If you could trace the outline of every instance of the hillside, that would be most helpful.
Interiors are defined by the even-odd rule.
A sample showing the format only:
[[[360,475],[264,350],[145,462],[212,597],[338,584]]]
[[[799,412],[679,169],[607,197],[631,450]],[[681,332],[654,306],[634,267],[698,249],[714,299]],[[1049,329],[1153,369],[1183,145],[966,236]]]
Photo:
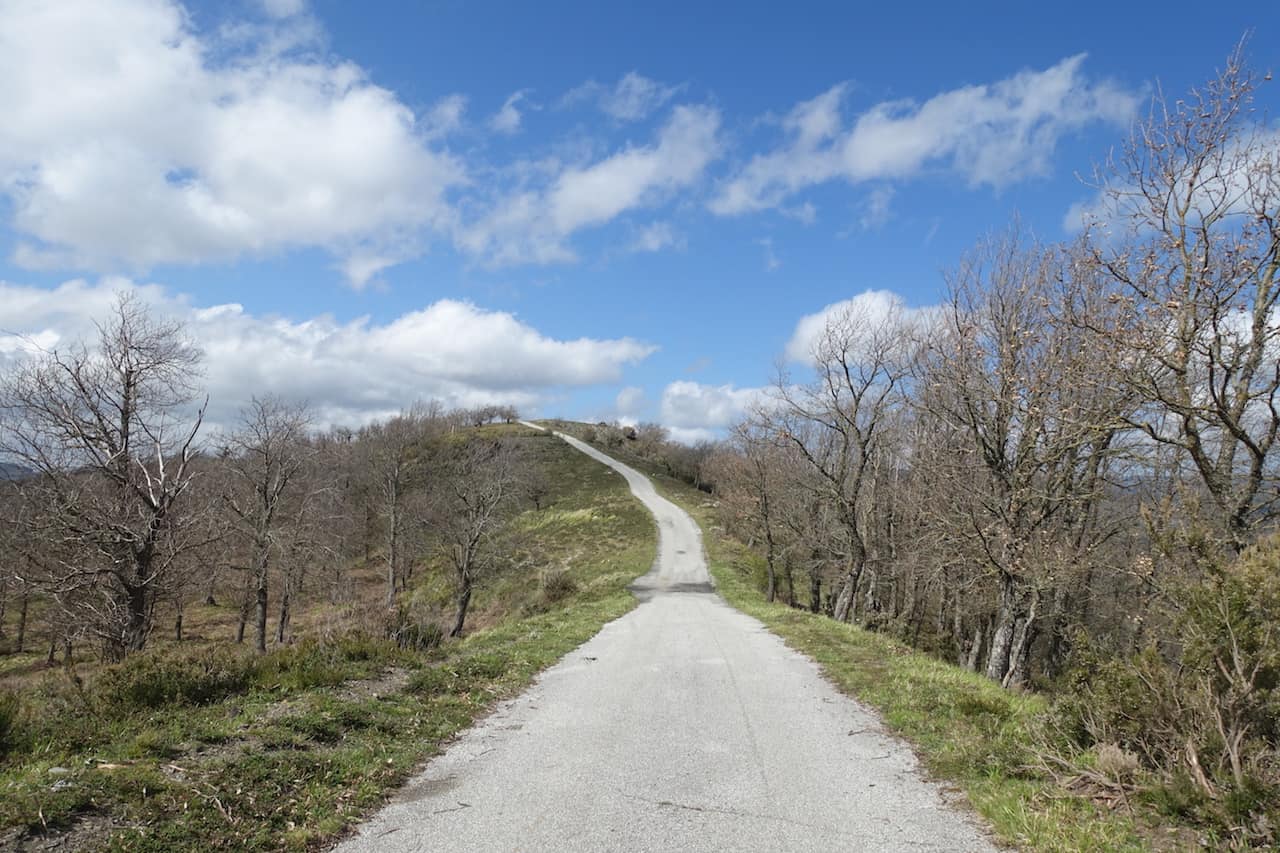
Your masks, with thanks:
[[[0,850],[44,849],[54,843],[67,850],[305,849],[332,838],[377,804],[419,764],[501,698],[518,693],[539,672],[635,605],[625,585],[648,568],[656,542],[653,524],[616,475],[547,435],[516,427],[488,427],[516,438],[535,454],[549,490],[538,509],[529,504],[513,521],[513,567],[477,587],[472,628],[464,639],[421,652],[396,647],[372,618],[382,594],[374,567],[355,567],[357,601],[341,606],[315,602],[295,616],[296,641],[258,658],[230,642],[236,613],[219,590],[215,604],[189,609],[184,642],[158,637],[152,647],[119,666],[101,667],[80,652],[67,666],[47,667],[38,635],[29,654],[0,656],[0,696],[19,696],[17,713],[0,701]],[[406,597],[429,612],[449,598],[436,566],[420,566]]]

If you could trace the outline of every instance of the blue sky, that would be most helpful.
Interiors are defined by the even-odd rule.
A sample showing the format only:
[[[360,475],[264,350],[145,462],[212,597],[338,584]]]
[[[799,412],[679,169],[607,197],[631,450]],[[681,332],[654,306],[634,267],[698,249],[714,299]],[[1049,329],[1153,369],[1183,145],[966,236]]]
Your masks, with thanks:
[[[137,288],[161,310],[185,318],[203,347],[214,414],[225,419],[253,391],[307,397],[325,422],[369,420],[425,395],[460,404],[511,399],[532,414],[661,420],[683,439],[710,435],[727,424],[803,341],[795,338],[802,318],[870,291],[920,307],[940,298],[943,271],[984,233],[1005,226],[1016,211],[1043,239],[1063,238],[1069,210],[1094,194],[1078,179],[1120,142],[1157,85],[1176,95],[1208,78],[1246,31],[1251,62],[1262,72],[1280,63],[1280,13],[1266,4],[1084,4],[627,3],[345,2],[338,0],[247,0],[179,5],[165,0],[0,0],[0,102],[9,106],[0,141],[0,324],[0,361],[81,336],[119,288]],[[1275,90],[1263,87],[1260,105],[1275,105]]]

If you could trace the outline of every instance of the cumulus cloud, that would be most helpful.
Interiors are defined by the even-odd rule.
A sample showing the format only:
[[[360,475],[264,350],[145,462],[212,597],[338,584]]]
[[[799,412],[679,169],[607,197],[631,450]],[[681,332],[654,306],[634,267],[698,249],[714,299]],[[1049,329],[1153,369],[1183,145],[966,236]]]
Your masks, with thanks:
[[[255,35],[245,25],[210,35],[196,32],[183,8],[167,0],[68,0],[56,3],[10,0],[0,15],[0,100],[6,107],[0,130],[0,189],[10,200],[15,228],[24,236],[14,259],[30,267],[146,269],[159,264],[219,261],[299,247],[320,247],[343,259],[358,254],[398,258],[416,252],[414,234],[448,225],[451,213],[445,194],[466,179],[461,161],[426,144],[413,112],[390,91],[373,84],[358,65],[324,58],[276,30]],[[282,16],[301,11],[302,3],[270,0],[267,9]],[[369,264],[345,264],[357,286]]]
[[[487,258],[492,264],[545,263],[573,260],[576,256],[565,240],[577,231],[606,224],[626,212],[656,204],[697,181],[719,153],[719,113],[710,107],[682,105],[675,108],[651,145],[628,147],[588,165],[570,166],[555,173],[546,187],[521,190],[499,200],[487,215],[458,233],[458,243],[464,250]]]
[[[645,119],[660,109],[679,92],[681,87],[664,85],[632,71],[625,75],[613,86],[606,86],[592,80],[566,94],[562,103],[568,105],[585,101],[594,101],[602,112],[619,121],[629,122]]]
[[[636,386],[629,386],[622,389],[615,398],[615,410],[618,421],[633,425],[639,422],[644,411],[648,406],[648,398],[643,388]]]
[[[204,369],[212,423],[227,423],[252,394],[272,393],[310,401],[324,423],[357,424],[395,412],[414,399],[433,398],[458,406],[508,402],[529,409],[559,389],[617,382],[627,366],[645,359],[655,347],[632,339],[551,339],[510,313],[486,310],[466,302],[445,299],[381,324],[364,317],[342,323],[329,315],[297,319],[252,314],[236,303],[202,307],[157,285],[138,285],[126,279],[105,279],[99,282],[70,281],[50,291],[0,282],[0,366],[34,348],[52,349],[93,334],[93,320],[107,316],[118,291],[134,290],[158,312],[184,320],[192,337],[205,353]]]
[[[851,183],[909,178],[936,164],[960,174],[970,185],[999,187],[1049,172],[1050,159],[1060,137],[1094,122],[1127,122],[1137,105],[1137,97],[1106,81],[1091,80],[1082,73],[1083,54],[1067,58],[1043,71],[1027,70],[991,84],[966,86],[939,94],[922,103],[904,100],[876,104],[847,125],[841,109],[848,90],[844,83],[794,107],[781,123],[788,140],[774,151],[755,156],[720,187],[710,206],[715,214],[734,215],[782,206],[791,196],[809,186],[841,179]]]
[[[661,421],[678,440],[689,442],[711,438],[740,419],[753,407],[767,402],[769,391],[763,388],[739,388],[731,384],[716,386],[684,380],[669,383],[663,391],[660,405]]]
[[[895,317],[905,325],[920,322],[928,322],[938,310],[933,307],[914,308],[908,307],[900,296],[888,290],[868,290],[849,299],[833,303],[814,313],[803,316],[798,322],[784,352],[786,360],[793,363],[806,363],[813,360],[815,351],[829,323],[840,318],[853,317],[873,328]]]

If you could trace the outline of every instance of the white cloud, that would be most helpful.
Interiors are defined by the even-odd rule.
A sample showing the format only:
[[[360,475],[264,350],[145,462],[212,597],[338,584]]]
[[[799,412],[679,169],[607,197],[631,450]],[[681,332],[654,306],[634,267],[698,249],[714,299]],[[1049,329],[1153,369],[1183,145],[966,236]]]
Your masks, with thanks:
[[[438,139],[456,131],[462,126],[468,99],[463,95],[455,93],[442,98],[430,108],[419,123],[420,130],[423,137],[429,139]]]
[[[587,100],[594,101],[604,113],[619,121],[637,121],[648,117],[661,108],[680,91],[680,86],[666,86],[632,71],[623,76],[616,85],[610,87],[591,81],[567,93],[561,103],[568,105]]]
[[[878,187],[869,193],[864,203],[863,209],[858,221],[859,227],[863,230],[876,230],[888,222],[894,191],[893,187]]]
[[[694,428],[666,427],[668,438],[672,441],[687,445],[694,445],[704,442],[713,442],[723,437],[719,430],[707,428]]]
[[[761,246],[764,251],[764,267],[767,272],[773,272],[777,270],[782,266],[782,262],[778,257],[775,250],[772,237],[765,237],[756,241],[757,245]]]
[[[1138,98],[1106,81],[1090,81],[1081,71],[1084,54],[1067,58],[1044,71],[1023,71],[992,84],[968,86],[938,94],[923,103],[903,100],[876,104],[847,126],[840,110],[848,88],[842,84],[794,107],[781,123],[788,141],[773,152],[757,155],[723,185],[709,207],[719,215],[735,215],[779,206],[805,187],[839,179],[852,183],[911,178],[933,164],[951,168],[971,185],[999,187],[1048,172],[1052,153],[1060,137],[1092,122],[1122,123],[1132,117]]]
[[[14,258],[27,266],[96,269],[146,269],[159,264],[222,261],[299,247],[320,247],[342,259],[359,254],[399,258],[416,252],[415,234],[449,226],[452,214],[445,193],[466,179],[462,164],[448,153],[428,148],[413,112],[391,92],[370,82],[360,68],[299,47],[310,31],[304,20],[292,36],[278,29],[255,33],[246,24],[213,35],[196,33],[184,9],[168,0],[68,0],[56,3],[9,0],[0,14],[0,103],[5,103],[5,119],[0,125],[0,189],[12,204],[14,225],[23,237]],[[274,0],[269,7],[283,14],[302,4]]]
[[[670,247],[683,247],[684,242],[668,222],[653,222],[640,229],[630,247],[632,252],[658,252]]]
[[[875,328],[895,317],[905,325],[917,322],[927,322],[934,316],[937,309],[933,307],[915,308],[908,307],[900,296],[888,290],[867,290],[849,299],[830,304],[815,313],[803,316],[798,322],[784,352],[786,360],[793,363],[807,363],[813,360],[816,349],[830,322],[844,318],[856,318],[859,323],[865,323],[867,328]]]
[[[580,230],[602,225],[629,211],[661,203],[674,192],[695,183],[719,152],[719,112],[708,107],[683,105],[675,108],[652,145],[629,147],[588,165],[567,167],[555,173],[548,186],[540,189],[522,189],[500,200],[484,218],[460,230],[456,240],[464,250],[487,258],[493,264],[564,262],[576,258],[565,242],[569,236]]]
[[[523,101],[527,101],[527,96],[530,90],[519,90],[508,97],[504,102],[501,108],[491,118],[489,122],[490,127],[497,132],[510,135],[520,131],[523,117],[518,105]]]
[[[281,19],[291,17],[302,13],[306,7],[305,0],[261,0],[264,9],[270,17]]]
[[[660,407],[662,424],[672,431],[673,437],[679,434],[684,437],[676,439],[688,442],[709,438],[738,421],[754,406],[767,402],[769,391],[763,388],[738,388],[731,384],[715,386],[680,379],[667,385],[662,395]]]
[[[134,290],[160,313],[182,319],[205,354],[204,368],[212,422],[226,423],[251,394],[272,393],[309,400],[324,423],[360,423],[394,412],[418,398],[437,398],[450,405],[467,406],[491,402],[509,402],[530,409],[557,389],[617,382],[625,367],[645,359],[655,348],[629,338],[560,340],[547,337],[512,314],[486,310],[465,302],[444,299],[380,325],[364,317],[343,323],[325,314],[300,320],[252,314],[236,303],[197,308],[190,299],[155,285],[137,285],[126,279],[106,279],[94,284],[73,280],[51,290],[0,283],[0,331],[0,366],[35,342],[48,349],[93,334],[93,320],[107,315],[118,290]]]
[[[1123,174],[1101,175],[1104,184],[1089,199],[1071,204],[1061,225],[1067,233],[1076,234],[1088,226],[1100,240],[1133,232],[1150,234],[1153,229],[1163,228],[1166,217],[1176,220],[1180,215],[1172,206],[1186,204],[1188,220],[1215,219],[1225,215],[1240,215],[1267,211],[1273,203],[1275,191],[1272,177],[1280,172],[1280,130],[1254,124],[1246,126],[1221,144],[1219,157],[1210,171],[1201,164],[1180,161],[1176,152],[1160,152],[1169,158],[1169,173],[1158,178],[1167,191],[1150,196],[1153,186],[1139,187]],[[1151,203],[1153,198],[1168,203],[1171,208],[1163,210]]]
[[[648,406],[648,399],[643,388],[636,386],[629,386],[622,389],[615,398],[615,409],[617,420],[625,424],[635,425],[639,422],[644,411]]]

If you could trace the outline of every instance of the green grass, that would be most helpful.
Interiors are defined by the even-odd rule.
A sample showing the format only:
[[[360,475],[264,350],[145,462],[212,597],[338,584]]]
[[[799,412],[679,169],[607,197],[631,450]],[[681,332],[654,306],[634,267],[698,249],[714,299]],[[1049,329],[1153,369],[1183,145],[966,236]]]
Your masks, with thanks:
[[[463,639],[419,655],[359,634],[299,643],[259,658],[226,648],[148,652],[120,669],[88,674],[78,686],[64,673],[51,673],[33,687],[23,687],[18,720],[0,763],[0,847],[60,840],[72,848],[135,851],[312,849],[329,842],[377,806],[418,767],[500,699],[517,694],[541,671],[636,605],[625,585],[649,568],[657,535],[650,516],[631,498],[622,478],[549,436],[526,434],[553,487],[541,511],[528,509],[516,519],[518,567],[490,579],[475,595],[476,629]],[[447,597],[447,587],[427,566],[415,595]],[[543,580],[554,575],[559,581],[553,598],[544,593]]]

